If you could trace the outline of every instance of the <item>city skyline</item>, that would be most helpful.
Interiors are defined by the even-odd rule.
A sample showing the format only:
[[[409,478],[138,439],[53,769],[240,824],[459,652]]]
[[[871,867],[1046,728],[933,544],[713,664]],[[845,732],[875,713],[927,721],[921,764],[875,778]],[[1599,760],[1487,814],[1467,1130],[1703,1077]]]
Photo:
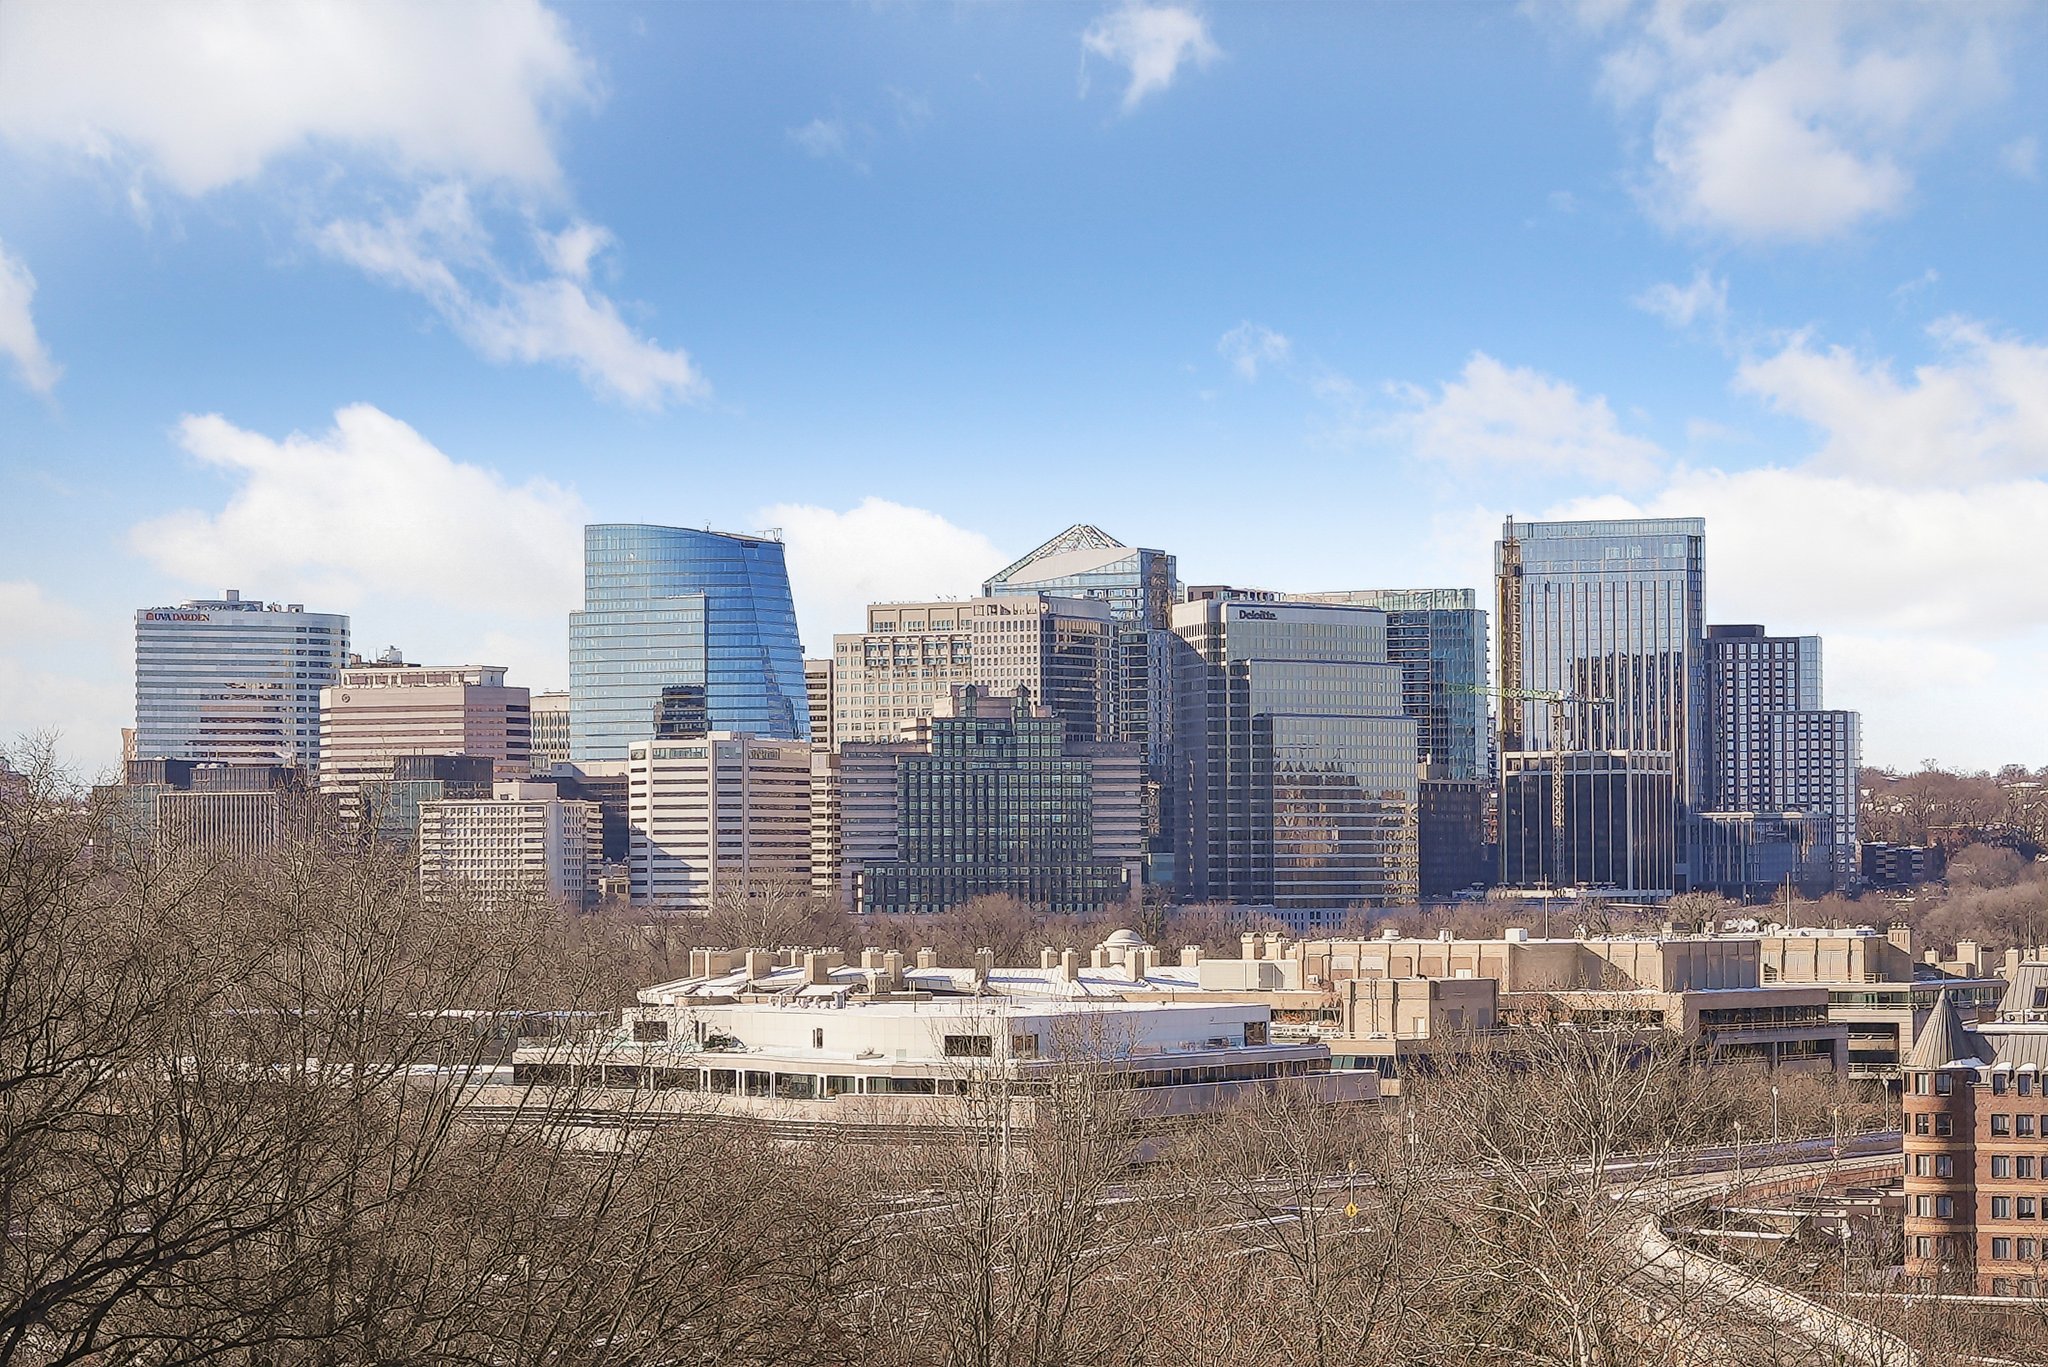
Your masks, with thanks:
[[[1177,557],[1182,579],[1310,591],[1363,585],[1487,589],[1489,543],[1503,518],[1700,516],[1712,525],[1705,618],[1827,638],[1830,693],[1863,711],[1865,758],[1882,766],[2048,764],[2048,727],[2032,702],[2048,660],[2048,594],[2027,553],[2048,501],[2048,299],[2039,258],[2048,93],[2021,79],[2048,51],[2039,11],[1826,6],[1735,8],[1685,19],[1645,6],[1284,9],[1160,4],[851,8],[543,6],[352,7],[326,28],[293,5],[98,23],[91,6],[12,4],[0,19],[0,504],[13,514],[0,560],[0,731],[58,728],[80,764],[110,766],[131,709],[131,612],[227,587],[352,618],[362,654],[395,642],[419,659],[499,662],[536,692],[568,683],[563,615],[576,605],[582,525],[621,519],[783,532],[804,647],[815,656],[871,602],[965,595],[1059,528],[1081,521]]]

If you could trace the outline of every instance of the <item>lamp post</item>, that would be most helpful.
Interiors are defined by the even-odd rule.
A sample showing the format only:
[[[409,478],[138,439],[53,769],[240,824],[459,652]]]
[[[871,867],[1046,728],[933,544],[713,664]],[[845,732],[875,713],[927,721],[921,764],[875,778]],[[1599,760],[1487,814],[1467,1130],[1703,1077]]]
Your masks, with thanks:
[[[1779,1097],[1780,1093],[1778,1085],[1774,1080],[1771,1087],[1772,1129],[1772,1137],[1774,1145],[1780,1141],[1779,1109]]]
[[[1734,1126],[1734,1194],[1739,1195],[1742,1184],[1742,1136],[1743,1126],[1741,1121],[1735,1121]]]

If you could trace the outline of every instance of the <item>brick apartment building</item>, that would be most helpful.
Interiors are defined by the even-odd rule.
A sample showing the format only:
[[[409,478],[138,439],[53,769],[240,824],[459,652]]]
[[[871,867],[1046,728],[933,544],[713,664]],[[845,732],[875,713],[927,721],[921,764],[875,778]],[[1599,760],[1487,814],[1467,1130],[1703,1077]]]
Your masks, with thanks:
[[[1918,1286],[1945,1285],[1982,1294],[2040,1296],[2048,1293],[2048,1110],[2048,961],[2019,964],[1994,1020],[1968,1024],[1945,993],[1904,1065],[1905,1261],[1907,1276]]]

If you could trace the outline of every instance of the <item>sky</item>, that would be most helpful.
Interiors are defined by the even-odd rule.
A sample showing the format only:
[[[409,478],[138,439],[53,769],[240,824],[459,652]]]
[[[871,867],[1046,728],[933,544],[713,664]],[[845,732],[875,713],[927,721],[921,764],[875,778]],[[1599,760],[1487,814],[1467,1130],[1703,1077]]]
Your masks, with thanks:
[[[432,663],[497,663],[535,690],[566,683],[566,614],[580,599],[580,525],[596,519],[781,532],[810,653],[875,600],[971,594],[990,572],[1075,521],[1177,554],[1183,580],[1301,590],[1489,585],[1492,543],[1504,516],[1705,516],[1708,618],[1824,637],[1826,705],[1862,711],[1866,761],[1891,767],[2048,765],[2048,251],[2048,83],[2048,8],[2015,4],[952,3],[200,3],[172,6],[12,0],[0,5],[0,737],[51,730],[80,767],[110,766],[132,715],[132,612],[223,591],[351,614],[355,648]]]

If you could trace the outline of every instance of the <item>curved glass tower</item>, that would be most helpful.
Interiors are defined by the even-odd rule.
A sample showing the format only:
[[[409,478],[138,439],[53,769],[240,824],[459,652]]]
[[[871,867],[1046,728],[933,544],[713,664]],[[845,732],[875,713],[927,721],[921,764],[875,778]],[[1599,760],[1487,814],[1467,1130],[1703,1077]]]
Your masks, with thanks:
[[[625,760],[628,744],[656,737],[728,731],[779,739],[808,739],[808,708],[802,657],[782,545],[777,539],[639,524],[594,524],[585,528],[585,604],[569,618],[571,757],[577,761]]]

